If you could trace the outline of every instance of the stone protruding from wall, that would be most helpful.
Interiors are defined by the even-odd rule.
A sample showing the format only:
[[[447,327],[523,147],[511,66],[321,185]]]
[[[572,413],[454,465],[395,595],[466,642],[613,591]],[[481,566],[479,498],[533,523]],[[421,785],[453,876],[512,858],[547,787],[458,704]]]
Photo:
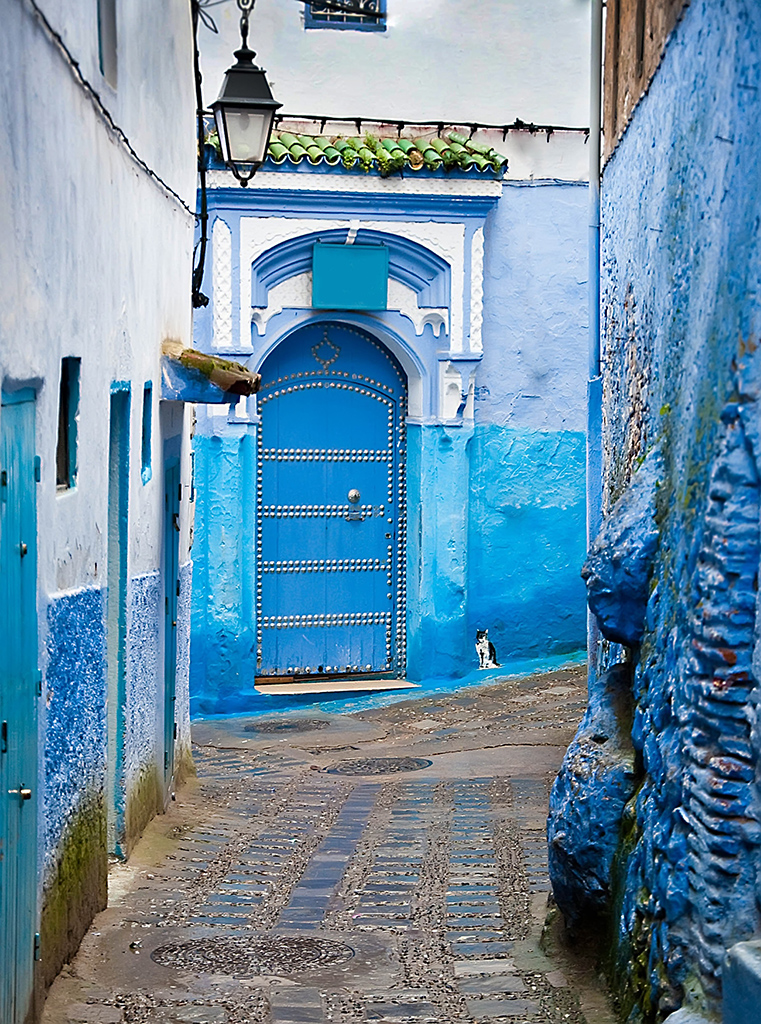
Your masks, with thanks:
[[[723,1024],[747,1024],[756,1019],[761,1007],[761,941],[738,943],[728,950],[724,963]]]
[[[663,476],[663,459],[659,448],[655,447],[649,453],[627,489],[617,502],[592,546],[582,571],[587,587],[588,604],[597,619],[601,631],[608,640],[630,646],[638,644],[642,637],[654,556],[658,545],[658,529],[656,521],[656,501],[657,489]]]
[[[549,866],[554,895],[570,929],[590,923],[605,912],[611,896],[613,861],[619,847],[625,808],[634,791],[636,783],[635,753],[630,738],[632,717],[631,664],[617,664],[593,683],[587,710],[552,788],[548,824]]]

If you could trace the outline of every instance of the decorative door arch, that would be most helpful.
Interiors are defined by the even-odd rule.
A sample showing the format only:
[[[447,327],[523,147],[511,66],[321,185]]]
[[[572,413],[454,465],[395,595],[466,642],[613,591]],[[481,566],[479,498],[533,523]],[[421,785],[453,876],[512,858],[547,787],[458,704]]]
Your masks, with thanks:
[[[405,666],[405,566],[406,528],[405,451],[406,378],[398,362],[369,332],[342,323],[319,321],[300,328],[278,345],[261,366],[262,384],[258,405],[262,421],[257,436],[257,522],[256,527],[257,675],[271,677],[403,674]]]

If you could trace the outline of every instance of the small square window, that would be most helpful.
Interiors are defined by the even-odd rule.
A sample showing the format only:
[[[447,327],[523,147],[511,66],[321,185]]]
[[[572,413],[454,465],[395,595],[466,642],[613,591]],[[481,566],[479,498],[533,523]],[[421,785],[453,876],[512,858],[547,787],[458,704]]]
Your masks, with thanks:
[[[305,29],[344,29],[366,31],[386,31],[386,0],[305,0]]]
[[[79,412],[80,370],[81,360],[77,357],[62,358],[59,397],[59,409],[56,460],[56,483],[58,491],[75,488],[77,480],[77,431]]]
[[[141,477],[143,484],[147,484],[152,475],[152,392],[152,382],[146,382],[143,391],[142,424],[141,453]]]

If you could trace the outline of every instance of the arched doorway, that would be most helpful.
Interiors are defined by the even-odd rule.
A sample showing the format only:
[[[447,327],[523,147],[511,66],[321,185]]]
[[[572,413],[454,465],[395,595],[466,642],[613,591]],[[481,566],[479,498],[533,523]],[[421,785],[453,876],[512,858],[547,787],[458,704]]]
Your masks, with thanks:
[[[257,676],[288,678],[403,673],[405,664],[405,447],[406,379],[397,359],[368,332],[345,324],[321,321],[302,327],[278,345],[261,366],[262,384],[258,405],[261,418],[257,441],[256,595],[257,638]]]

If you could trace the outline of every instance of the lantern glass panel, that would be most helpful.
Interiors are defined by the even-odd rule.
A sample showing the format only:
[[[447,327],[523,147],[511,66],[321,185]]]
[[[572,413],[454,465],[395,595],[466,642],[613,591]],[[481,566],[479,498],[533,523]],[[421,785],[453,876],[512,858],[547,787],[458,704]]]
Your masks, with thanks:
[[[243,108],[226,107],[223,114],[226,124],[226,140],[229,153],[225,154],[223,142],[223,157],[230,162],[245,164],[259,164],[263,162],[273,115],[272,111],[253,111]]]

